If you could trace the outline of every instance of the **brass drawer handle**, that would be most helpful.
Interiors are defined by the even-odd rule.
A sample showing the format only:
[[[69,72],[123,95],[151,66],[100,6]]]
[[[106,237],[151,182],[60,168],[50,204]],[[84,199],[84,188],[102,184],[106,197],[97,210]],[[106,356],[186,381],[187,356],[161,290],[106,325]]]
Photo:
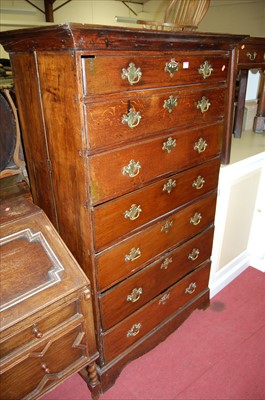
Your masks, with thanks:
[[[246,54],[250,61],[254,61],[257,55],[257,53],[255,52],[252,54],[248,52],[247,54]]]
[[[165,192],[165,191],[169,194],[171,193],[172,189],[176,187],[176,180],[169,179],[167,183],[165,184],[164,184],[163,188],[163,192]]]
[[[127,255],[125,255],[125,262],[131,261],[132,262],[136,260],[141,257],[141,253],[140,248],[134,249],[136,248],[133,248],[129,251],[131,252]]]
[[[141,118],[142,118],[139,111],[137,112],[135,112],[133,108],[130,108],[128,113],[123,115],[122,118],[122,124],[126,124],[131,128],[133,128],[139,125]]]
[[[134,160],[130,160],[129,164],[126,166],[124,166],[122,171],[123,175],[128,175],[130,177],[134,177],[138,175],[140,171],[141,167],[140,163],[139,161],[135,162]]]
[[[200,138],[197,143],[196,141],[194,145],[194,150],[197,151],[199,152],[197,153],[201,153],[205,151],[207,147],[207,141],[202,138]]]
[[[176,107],[178,103],[176,102],[178,102],[178,98],[177,97],[173,97],[171,94],[167,100],[164,100],[164,103],[163,108],[168,109],[168,111],[170,114],[173,110],[175,106]]]
[[[172,258],[167,257],[163,262],[160,267],[160,269],[167,269],[170,263],[172,263]]]
[[[192,282],[185,290],[185,294],[190,294],[194,293],[197,287],[196,283],[194,282]]]
[[[137,323],[139,324],[134,324],[131,329],[127,332],[127,337],[134,337],[138,335],[140,331],[141,327],[141,323]]]
[[[161,231],[161,232],[168,233],[169,231],[173,226],[173,221],[166,221],[166,223],[162,226]]]
[[[201,222],[202,216],[200,213],[196,212],[193,217],[190,218],[190,224],[194,225],[195,226],[199,224]]]
[[[199,249],[197,248],[193,248],[193,249],[189,255],[188,254],[188,259],[192,261],[195,261],[198,257],[200,253]]]
[[[124,216],[126,219],[135,220],[138,218],[142,210],[140,205],[136,206],[135,204],[132,204],[130,209],[129,211],[127,210],[125,211]]]
[[[33,327],[32,332],[35,336],[37,338],[41,338],[43,335],[44,334],[40,332],[37,326],[37,324],[34,324]]]
[[[171,139],[173,138],[169,137],[166,142],[163,143],[162,150],[166,150],[169,154],[171,152],[174,147],[176,147],[176,139]]]
[[[131,294],[127,296],[127,301],[129,301],[133,303],[138,301],[140,298],[143,292],[141,287],[139,288],[134,288]]]
[[[140,68],[138,67],[137,69],[134,63],[129,63],[129,67],[127,69],[123,68],[121,77],[123,80],[127,78],[129,82],[131,85],[135,84],[139,82],[142,76],[142,73]]]
[[[213,69],[210,64],[209,64],[207,60],[202,64],[201,64],[199,69],[198,70],[199,74],[202,74],[204,79],[208,78],[208,76],[209,78],[211,74],[213,70]]]
[[[198,190],[202,189],[203,186],[205,182],[205,179],[199,175],[196,180],[193,181],[192,186],[193,187],[197,189]]]
[[[159,305],[165,305],[168,300],[169,300],[170,296],[170,295],[171,294],[167,293],[165,294],[161,297],[159,301]]]
[[[172,58],[169,62],[166,63],[164,70],[165,72],[169,72],[171,78],[173,77],[175,72],[178,71],[178,67],[179,63],[174,60],[176,59]]]
[[[47,374],[51,373],[50,372],[50,370],[44,362],[41,366],[42,370]]]
[[[203,113],[207,112],[211,104],[209,100],[210,99],[207,99],[204,95],[197,103],[197,109],[200,109],[201,111],[201,113]]]

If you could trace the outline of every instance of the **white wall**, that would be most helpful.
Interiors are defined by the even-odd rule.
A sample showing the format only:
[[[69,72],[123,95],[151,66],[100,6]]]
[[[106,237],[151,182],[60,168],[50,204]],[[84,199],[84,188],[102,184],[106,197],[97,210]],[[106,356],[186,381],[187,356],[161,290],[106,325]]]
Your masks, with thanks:
[[[248,78],[247,88],[246,95],[246,101],[249,101],[256,100],[258,96],[258,91],[260,79],[260,72],[258,71],[249,71]]]
[[[144,5],[134,4],[126,1],[132,12],[121,1],[113,0],[73,0],[55,11],[54,16],[55,23],[74,22],[114,25],[122,25],[116,22],[115,17],[118,16],[155,21],[163,21],[165,10],[169,0],[149,0]],[[265,0],[211,0],[210,6],[206,15],[200,24],[198,30],[200,31],[250,34],[248,35],[265,37]],[[2,30],[10,29],[14,23],[18,26],[32,26],[32,24],[42,24],[45,20],[44,14],[23,0],[1,0],[0,5]],[[44,0],[30,0],[40,9],[44,10]],[[54,8],[60,7],[66,0],[56,0],[54,4]]]
[[[37,24],[41,24],[45,22],[45,14],[35,8],[24,0],[0,0],[0,19],[1,25],[0,27],[1,31],[23,27],[28,27],[33,26]],[[36,4],[40,8],[44,11],[43,0],[33,0],[32,3]]]
[[[211,0],[211,4],[205,17],[202,21],[199,27],[199,30],[204,31],[210,31],[220,33],[248,34],[252,36],[265,37],[265,0]]]
[[[254,266],[261,271],[265,272],[265,152],[264,155],[263,166],[260,179],[259,190],[258,188],[256,203],[254,209],[254,213],[250,233],[248,245],[248,249],[250,256],[250,265]]]
[[[219,186],[215,222],[215,229],[212,256],[212,264],[210,280],[210,292],[212,297],[217,293],[250,265],[265,272],[265,210],[264,206],[265,190],[265,152],[263,152],[230,165],[222,166],[219,178]]]

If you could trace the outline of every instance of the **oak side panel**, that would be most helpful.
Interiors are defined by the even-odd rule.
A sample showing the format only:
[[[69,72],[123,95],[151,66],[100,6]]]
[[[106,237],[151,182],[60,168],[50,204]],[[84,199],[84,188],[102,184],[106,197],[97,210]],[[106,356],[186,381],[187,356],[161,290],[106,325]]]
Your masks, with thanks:
[[[50,52],[38,52],[37,57],[40,87],[47,140],[47,144],[51,161],[51,177],[54,189],[54,199],[56,206],[59,225],[59,233],[91,280],[93,281],[90,270],[90,260],[88,256],[89,246],[92,246],[90,235],[90,221],[88,212],[86,207],[87,201],[86,160],[84,153],[86,142],[83,125],[81,106],[78,101],[78,80],[75,53],[70,51],[60,53]]]
[[[34,201],[45,211],[52,222],[58,228],[55,209],[53,199],[53,189],[48,166],[48,156],[45,138],[45,127],[43,123],[41,100],[39,94],[39,87],[36,64],[35,53],[11,53],[10,57],[16,86],[16,96],[18,104],[20,121],[22,129],[22,133],[28,171],[31,185],[31,189]]]
[[[51,161],[51,177],[54,189],[54,201],[56,205],[60,235],[90,280],[93,292],[96,292],[96,275],[93,256],[94,248],[89,203],[89,185],[87,173],[88,169],[87,165],[88,161],[86,153],[87,139],[84,126],[83,107],[79,100],[81,96],[81,72],[80,59],[73,50],[63,52],[38,52],[37,57],[39,78],[48,148]],[[95,300],[93,306],[96,332],[100,331],[98,304]]]

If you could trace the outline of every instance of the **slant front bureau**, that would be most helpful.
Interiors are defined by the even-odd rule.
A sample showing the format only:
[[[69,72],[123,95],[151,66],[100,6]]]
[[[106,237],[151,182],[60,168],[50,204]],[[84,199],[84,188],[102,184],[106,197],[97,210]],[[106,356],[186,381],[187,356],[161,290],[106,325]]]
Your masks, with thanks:
[[[221,155],[222,139],[228,108],[228,87],[231,83],[231,53],[244,36],[191,33],[178,33],[71,24],[2,33],[1,41],[11,58],[29,173],[34,201],[44,209],[92,282],[97,344],[99,352],[98,371],[102,392],[111,386],[123,366],[129,361],[152,348],[179,326],[195,308],[208,306],[209,298],[208,284],[218,177]]]
[[[0,296],[1,303],[0,310],[0,400],[30,400],[37,399],[81,369],[86,367],[86,374],[92,385],[97,385],[97,377],[95,360],[98,356],[95,338],[90,285],[87,278],[42,210],[27,199],[26,185],[18,185],[2,188],[4,179],[1,179],[1,197],[0,218],[1,225],[0,246],[1,255],[0,272],[1,291]]]

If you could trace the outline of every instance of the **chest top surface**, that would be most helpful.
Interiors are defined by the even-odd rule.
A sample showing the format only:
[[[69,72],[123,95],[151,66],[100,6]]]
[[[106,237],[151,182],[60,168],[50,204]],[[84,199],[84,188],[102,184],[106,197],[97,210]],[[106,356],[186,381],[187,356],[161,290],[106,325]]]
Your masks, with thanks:
[[[192,50],[213,49],[225,50],[233,48],[237,43],[244,39],[247,35],[239,35],[193,32],[154,31],[145,29],[137,29],[118,27],[70,23],[70,24],[57,25],[39,28],[15,30],[0,33],[0,41],[7,51],[60,50],[74,49],[79,50],[102,50],[111,51],[116,50],[133,51],[173,51],[184,48]]]

